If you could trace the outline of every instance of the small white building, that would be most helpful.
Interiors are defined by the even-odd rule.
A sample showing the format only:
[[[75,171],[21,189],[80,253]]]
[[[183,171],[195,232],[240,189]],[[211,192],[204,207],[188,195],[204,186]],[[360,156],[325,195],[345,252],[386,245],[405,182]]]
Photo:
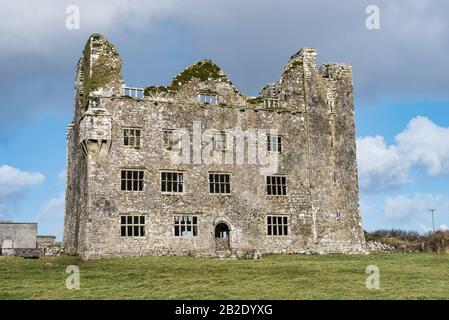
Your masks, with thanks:
[[[3,249],[9,249],[18,248],[22,249],[27,248],[37,248],[37,223],[28,223],[6,222],[0,222],[0,247]]]
[[[37,223],[25,223],[6,221],[0,221],[0,255],[11,256],[30,257],[34,258],[37,257],[41,257],[45,255],[45,249],[52,246],[55,240],[55,236],[38,236],[37,231],[38,227]]]

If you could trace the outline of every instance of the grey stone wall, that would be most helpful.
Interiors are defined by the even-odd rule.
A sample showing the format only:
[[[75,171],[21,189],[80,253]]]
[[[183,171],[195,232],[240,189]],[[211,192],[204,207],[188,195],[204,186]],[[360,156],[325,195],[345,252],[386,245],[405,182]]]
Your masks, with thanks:
[[[246,252],[276,253],[329,252],[365,252],[365,245],[358,205],[358,197],[352,76],[351,67],[343,64],[328,64],[316,68],[316,49],[303,49],[289,60],[279,81],[265,87],[258,98],[246,97],[237,90],[222,71],[210,61],[199,61],[176,76],[171,85],[164,87],[147,87],[143,100],[121,96],[120,59],[112,45],[100,35],[94,35],[89,40],[85,48],[95,47],[95,55],[86,50],[77,67],[75,119],[68,129],[68,168],[64,238],[64,249],[70,254],[76,254],[86,259],[104,257],[136,255],[183,255],[216,256],[214,229],[219,222],[226,222],[230,228],[230,251],[244,257]],[[213,128],[222,131],[234,128],[264,130],[276,129],[282,137],[283,150],[279,155],[279,174],[287,176],[287,196],[267,196],[264,175],[259,164],[193,163],[193,155],[189,163],[175,164],[163,143],[163,128],[185,128],[191,133],[199,121],[202,131]],[[182,194],[163,194],[160,190],[160,170],[175,170],[184,172],[185,190]],[[121,237],[120,232],[120,215],[142,215],[146,217],[145,237]],[[120,173],[121,169],[142,169],[145,173],[143,192],[120,191]],[[183,214],[198,216],[198,235],[193,237],[174,237],[174,216]],[[208,172],[229,172],[231,179],[231,191],[229,195],[209,194]],[[289,233],[285,236],[267,236],[266,216],[273,214],[289,216]],[[108,68],[102,71],[101,86],[95,89],[86,86],[86,73],[93,79],[97,71],[85,65],[86,58],[92,64],[101,56],[109,57]],[[135,149],[123,145],[123,128],[141,128],[141,148]],[[202,91],[217,94],[218,105],[200,105],[197,97]],[[278,97],[278,108],[267,109],[263,99]],[[116,74],[107,75],[112,69]]]
[[[41,258],[45,256],[45,249],[43,248],[13,248],[11,249],[0,249],[1,251],[1,255],[6,256],[11,256],[27,258]]]
[[[4,222],[0,222],[0,248],[7,246],[6,242],[10,243],[12,241],[14,248],[36,248],[37,227],[37,223],[24,223]]]
[[[39,235],[37,237],[37,247],[42,248],[47,248],[53,246],[55,242],[56,237],[55,236]]]

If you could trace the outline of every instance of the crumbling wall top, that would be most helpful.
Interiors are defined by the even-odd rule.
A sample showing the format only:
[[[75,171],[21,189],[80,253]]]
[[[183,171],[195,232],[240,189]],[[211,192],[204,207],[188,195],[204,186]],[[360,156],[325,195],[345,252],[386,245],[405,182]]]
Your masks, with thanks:
[[[108,96],[120,93],[123,82],[121,74],[121,59],[115,47],[104,37],[100,34],[97,33],[90,36],[85,46],[83,53],[81,73],[82,71],[82,86],[83,104],[87,104],[90,97],[98,95],[106,95]]]

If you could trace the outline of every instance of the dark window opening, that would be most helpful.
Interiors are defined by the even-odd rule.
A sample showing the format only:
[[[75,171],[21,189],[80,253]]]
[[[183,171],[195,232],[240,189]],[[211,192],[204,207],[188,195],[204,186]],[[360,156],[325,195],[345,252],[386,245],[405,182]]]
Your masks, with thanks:
[[[220,223],[216,225],[215,230],[215,238],[228,238],[229,236],[229,226],[225,223]]]
[[[180,237],[184,237],[197,236],[198,229],[197,218],[196,216],[175,216],[174,220],[175,232],[175,236]]]
[[[210,193],[225,194],[229,194],[230,192],[230,175],[228,174],[210,173],[209,176],[209,189]]]
[[[267,195],[285,195],[287,194],[286,185],[286,177],[284,176],[267,176],[266,179],[266,185]]]
[[[161,172],[161,191],[163,192],[172,193],[182,193],[184,190],[183,185],[184,187],[184,177],[183,173],[179,172]]]
[[[124,145],[127,146],[135,148],[140,148],[141,144],[141,130],[139,129],[125,129],[123,130],[124,134]]]
[[[272,236],[283,236],[288,235],[288,216],[267,216],[267,235]]]
[[[121,190],[124,191],[142,191],[143,189],[144,171],[138,170],[122,170],[121,173]]]
[[[134,236],[145,236],[145,216],[127,216],[123,215],[120,217],[121,231],[121,236],[129,236],[127,237]]]

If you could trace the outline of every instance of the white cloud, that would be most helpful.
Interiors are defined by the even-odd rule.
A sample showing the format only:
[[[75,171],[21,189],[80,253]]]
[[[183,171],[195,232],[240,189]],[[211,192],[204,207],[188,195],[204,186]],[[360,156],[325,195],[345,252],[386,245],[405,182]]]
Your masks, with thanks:
[[[397,224],[399,226],[420,226],[421,231],[425,231],[423,227],[428,225],[429,229],[432,225],[432,219],[429,209],[436,209],[435,214],[436,225],[441,220],[447,219],[447,212],[449,212],[449,199],[446,195],[438,194],[434,195],[430,194],[414,194],[412,195],[400,195],[393,197],[388,197],[385,199],[381,219],[383,223]]]
[[[369,137],[358,138],[357,142],[357,155],[360,187],[362,191],[378,192],[389,188],[399,186],[409,181],[409,167],[402,159],[395,146],[387,146],[383,137],[379,136]]]
[[[39,225],[39,233],[42,234],[55,235],[59,241],[62,237],[63,227],[64,212],[65,208],[65,193],[61,192],[57,197],[52,197],[42,205],[36,218]]]
[[[51,198],[44,204],[40,210],[38,217],[38,220],[41,221],[48,220],[59,219],[64,217],[65,197],[65,193],[61,193],[56,197]]]
[[[416,117],[410,121],[407,127],[403,132],[396,136],[396,140],[398,151],[409,164],[420,164],[426,167],[428,174],[433,175],[449,174],[449,128],[439,127],[426,117]]]
[[[418,224],[418,226],[417,231],[418,231],[424,234],[427,233],[431,232],[433,231],[431,223],[428,222],[428,224],[421,224],[423,223]],[[436,227],[435,226],[436,231],[447,231],[449,230],[447,224],[443,224]]]
[[[372,214],[373,210],[373,207],[365,201],[361,199],[359,201],[360,214],[361,212],[362,216],[366,216]]]
[[[148,0],[144,2],[137,0],[99,0],[95,1],[83,0],[64,0],[56,2],[52,0],[42,0],[38,2],[14,1],[4,5],[0,11],[0,19],[1,23],[0,34],[2,49],[0,53],[0,59],[12,55],[25,52],[42,55],[60,52],[58,43],[64,40],[68,30],[65,26],[67,15],[64,8],[69,5],[77,5],[80,10],[80,30],[98,30],[102,31],[118,29],[126,25],[127,30],[145,27],[153,16],[161,15],[175,7],[175,3],[180,1],[166,0],[168,1]]]
[[[6,165],[2,165],[0,168],[0,199],[22,191],[29,187],[37,185],[44,181],[44,176],[40,173],[34,173],[23,171],[19,169]]]
[[[412,119],[407,126],[405,130],[397,135],[395,139],[395,144],[391,145],[386,144],[383,137],[379,136],[370,136],[357,139],[357,152],[359,175],[359,179],[361,191],[368,192],[380,192],[389,189],[396,188],[411,181],[411,170],[416,166],[423,166],[431,176],[449,174],[449,128],[441,127],[437,125],[427,118],[418,116]]]
[[[8,218],[16,211],[15,204],[18,196],[19,198],[27,188],[41,184],[45,178],[41,173],[35,172],[28,172],[6,165],[2,165],[0,168],[0,219]]]

